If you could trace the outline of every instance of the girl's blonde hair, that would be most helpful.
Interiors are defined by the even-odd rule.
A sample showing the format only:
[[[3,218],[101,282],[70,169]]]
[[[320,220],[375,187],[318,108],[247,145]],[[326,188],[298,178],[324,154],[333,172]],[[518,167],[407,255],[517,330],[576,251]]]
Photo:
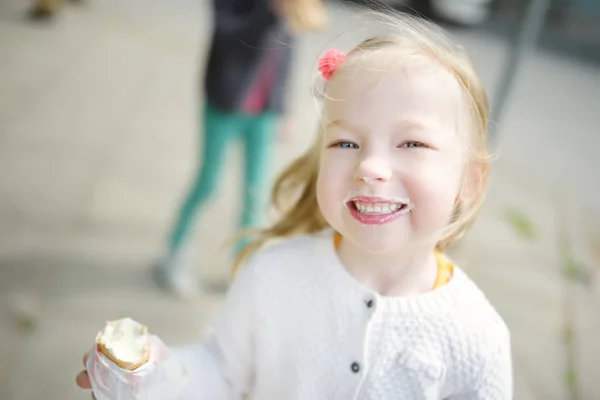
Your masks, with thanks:
[[[448,226],[440,234],[437,249],[442,251],[462,236],[475,221],[484,199],[488,178],[489,153],[487,149],[488,103],[487,96],[482,82],[462,49],[453,45],[439,28],[427,21],[404,14],[376,14],[377,20],[384,23],[393,30],[392,34],[382,35],[365,40],[349,52],[340,70],[360,60],[361,64],[373,64],[383,60],[394,60],[408,55],[424,57],[440,65],[453,74],[460,85],[463,93],[465,115],[460,126],[469,139],[470,158],[466,168],[462,187],[456,202],[453,216]],[[281,216],[272,226],[256,231],[254,240],[241,251],[234,264],[234,272],[251,255],[270,241],[302,234],[311,234],[328,227],[317,202],[317,185],[322,129],[309,150],[285,169],[275,182],[272,194],[272,203]]]

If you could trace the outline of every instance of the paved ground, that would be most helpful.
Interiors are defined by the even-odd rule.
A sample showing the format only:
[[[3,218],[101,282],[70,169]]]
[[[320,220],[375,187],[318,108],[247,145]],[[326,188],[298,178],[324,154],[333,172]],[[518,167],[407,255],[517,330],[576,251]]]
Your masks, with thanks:
[[[116,0],[90,1],[84,6],[69,6],[55,22],[34,25],[23,19],[27,1],[0,2],[0,335],[0,398],[9,400],[89,398],[72,383],[82,355],[104,320],[125,314],[146,322],[170,344],[195,339],[219,304],[220,294],[206,294],[200,300],[181,305],[155,288],[147,268],[160,255],[163,237],[194,168],[197,140],[195,128],[197,76],[207,38],[209,18],[207,5],[194,1]],[[565,371],[568,359],[562,336],[565,324],[573,324],[581,400],[600,398],[594,391],[600,353],[596,339],[599,328],[600,280],[589,242],[600,234],[600,208],[593,193],[600,174],[597,100],[600,96],[600,72],[596,66],[541,52],[530,55],[500,132],[501,138],[489,200],[480,221],[455,256],[489,294],[511,327],[514,339],[517,399],[568,399]],[[290,94],[294,123],[293,135],[281,137],[276,159],[277,169],[309,144],[317,117],[310,93],[311,66],[320,50],[339,33],[351,31],[337,40],[343,46],[370,32],[341,7],[333,7],[334,24],[328,33],[304,38],[296,48],[296,68]],[[216,282],[226,277],[230,249],[221,243],[233,230],[237,216],[237,191],[240,165],[237,149],[232,152],[218,202],[210,206],[199,224],[190,258],[203,276]],[[472,54],[493,94],[507,46],[500,38],[476,31],[455,33]],[[591,270],[586,280],[590,289],[564,284],[557,242],[563,219],[575,239],[577,257]],[[508,225],[506,215],[514,208],[528,215],[538,233],[533,240],[523,239]],[[20,329],[14,314],[25,315],[30,308],[35,316],[35,329]]]

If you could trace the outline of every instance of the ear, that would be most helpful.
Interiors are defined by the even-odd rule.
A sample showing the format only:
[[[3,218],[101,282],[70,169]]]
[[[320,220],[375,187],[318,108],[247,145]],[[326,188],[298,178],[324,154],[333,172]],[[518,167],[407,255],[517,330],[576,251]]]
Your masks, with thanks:
[[[457,205],[461,207],[465,205],[473,204],[475,202],[482,196],[486,189],[488,180],[489,160],[484,160],[476,161],[478,160],[472,162],[470,166],[467,169],[463,186],[457,199]]]
[[[474,163],[475,164],[473,173],[474,183],[473,188],[475,192],[471,194],[476,198],[480,197],[485,191],[487,187],[488,180],[489,164],[489,160],[481,160]]]

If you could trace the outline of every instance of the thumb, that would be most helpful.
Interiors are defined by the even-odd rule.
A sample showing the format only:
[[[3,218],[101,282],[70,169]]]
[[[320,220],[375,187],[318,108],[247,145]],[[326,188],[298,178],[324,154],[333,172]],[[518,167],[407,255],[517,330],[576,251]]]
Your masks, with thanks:
[[[82,371],[77,375],[76,379],[76,383],[80,388],[87,389],[91,389],[91,385],[87,371]]]

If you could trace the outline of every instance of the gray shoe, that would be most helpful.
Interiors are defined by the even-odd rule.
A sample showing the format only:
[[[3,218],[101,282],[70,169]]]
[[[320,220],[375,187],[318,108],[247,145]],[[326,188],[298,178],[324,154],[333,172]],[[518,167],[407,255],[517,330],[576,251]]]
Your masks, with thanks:
[[[167,261],[159,263],[155,268],[155,277],[159,286],[164,290],[165,290],[181,299],[187,300],[198,297],[200,293],[200,282],[194,273],[188,268],[187,268],[178,260],[172,258]]]

